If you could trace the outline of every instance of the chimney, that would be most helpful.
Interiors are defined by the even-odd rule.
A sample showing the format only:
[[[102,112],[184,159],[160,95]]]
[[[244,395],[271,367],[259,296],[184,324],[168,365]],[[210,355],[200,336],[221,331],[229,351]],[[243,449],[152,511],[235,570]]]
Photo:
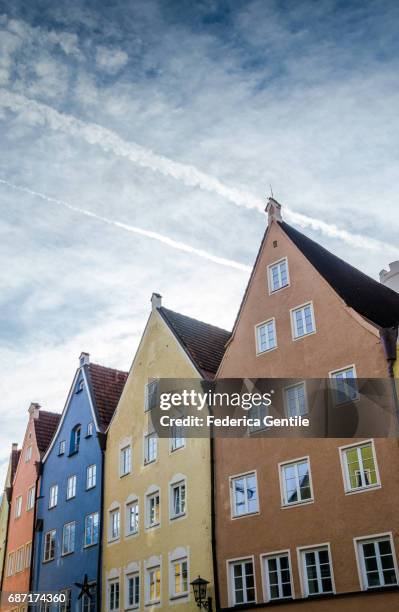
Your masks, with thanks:
[[[268,225],[270,225],[272,220],[282,222],[281,209],[281,204],[274,199],[273,197],[269,197],[268,200],[265,210],[268,214]]]
[[[33,402],[32,402],[29,407],[28,412],[31,418],[36,419],[40,418],[39,417],[39,411],[41,407],[40,404]]]
[[[18,443],[12,443],[12,451],[17,451],[18,449]]]
[[[79,359],[79,365],[81,366],[88,365],[90,362],[90,357],[89,353],[85,352],[81,352]]]
[[[162,305],[162,297],[160,294],[153,292],[151,298],[152,310],[156,310],[156,309],[161,307]]]
[[[389,263],[389,270],[382,270],[379,275],[380,277],[380,282],[384,285],[394,290],[399,293],[399,260]]]

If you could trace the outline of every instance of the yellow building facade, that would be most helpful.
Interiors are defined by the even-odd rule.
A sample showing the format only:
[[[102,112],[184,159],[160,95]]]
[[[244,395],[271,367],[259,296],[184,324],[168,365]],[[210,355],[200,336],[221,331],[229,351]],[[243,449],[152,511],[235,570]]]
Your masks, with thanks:
[[[204,439],[184,439],[181,432],[176,431],[174,439],[158,439],[150,427],[149,414],[146,406],[153,382],[160,378],[212,378],[218,367],[229,333],[163,308],[159,294],[152,294],[152,310],[132,365],[123,393],[108,431],[105,457],[103,523],[102,596],[103,610],[113,612],[132,609],[160,609],[176,606],[182,610],[196,610],[190,582],[199,575],[210,582],[210,594],[213,595],[214,578],[213,573],[211,505],[212,494],[211,481],[210,440]]]
[[[9,519],[11,493],[12,489],[13,481],[20,453],[18,446],[15,442],[12,446],[5,482],[3,493],[2,492],[0,503],[0,590],[4,575],[5,554],[7,543],[7,534]]]

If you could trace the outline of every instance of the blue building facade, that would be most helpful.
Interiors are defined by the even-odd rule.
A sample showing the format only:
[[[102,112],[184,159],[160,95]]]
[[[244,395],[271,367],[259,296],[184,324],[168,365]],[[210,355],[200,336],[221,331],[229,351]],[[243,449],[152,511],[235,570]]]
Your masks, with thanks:
[[[87,353],[82,353],[79,364],[57,431],[43,459],[40,492],[37,505],[32,591],[62,592],[65,597],[65,604],[42,607],[45,611],[54,609],[63,612],[94,612],[100,609],[99,595],[101,591],[101,537],[103,474],[103,459],[105,447],[105,432],[121,395],[127,375],[123,372],[91,363]]]

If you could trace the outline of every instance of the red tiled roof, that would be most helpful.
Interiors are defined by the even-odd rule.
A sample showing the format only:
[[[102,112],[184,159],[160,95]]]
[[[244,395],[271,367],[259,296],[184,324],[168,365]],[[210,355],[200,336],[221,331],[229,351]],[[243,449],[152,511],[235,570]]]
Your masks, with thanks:
[[[45,453],[52,439],[58,425],[61,415],[59,414],[46,411],[39,409],[38,419],[34,419],[35,435],[38,448],[41,455]]]
[[[93,397],[97,414],[99,427],[103,432],[107,429],[118,403],[128,376],[127,372],[122,371],[102,366],[91,362],[88,366],[89,378]]]
[[[231,333],[223,329],[197,320],[162,307],[159,307],[158,311],[176,336],[196,366],[206,378],[212,378],[218,368],[224,353],[226,342],[229,340]]]

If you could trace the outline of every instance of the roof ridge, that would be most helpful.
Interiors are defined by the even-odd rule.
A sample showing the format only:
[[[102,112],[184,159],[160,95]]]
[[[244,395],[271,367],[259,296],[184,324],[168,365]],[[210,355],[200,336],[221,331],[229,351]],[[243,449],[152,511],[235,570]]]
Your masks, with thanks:
[[[105,366],[101,364],[93,362],[91,362],[87,365],[97,367],[110,371],[112,371],[128,375],[128,371],[117,369],[119,368],[114,368],[109,366]]]
[[[221,327],[195,318],[188,315],[183,314],[176,311],[174,311],[163,306],[162,306],[158,308],[158,310],[162,310],[185,318],[207,326],[229,334],[231,334],[231,331],[229,331]]]

